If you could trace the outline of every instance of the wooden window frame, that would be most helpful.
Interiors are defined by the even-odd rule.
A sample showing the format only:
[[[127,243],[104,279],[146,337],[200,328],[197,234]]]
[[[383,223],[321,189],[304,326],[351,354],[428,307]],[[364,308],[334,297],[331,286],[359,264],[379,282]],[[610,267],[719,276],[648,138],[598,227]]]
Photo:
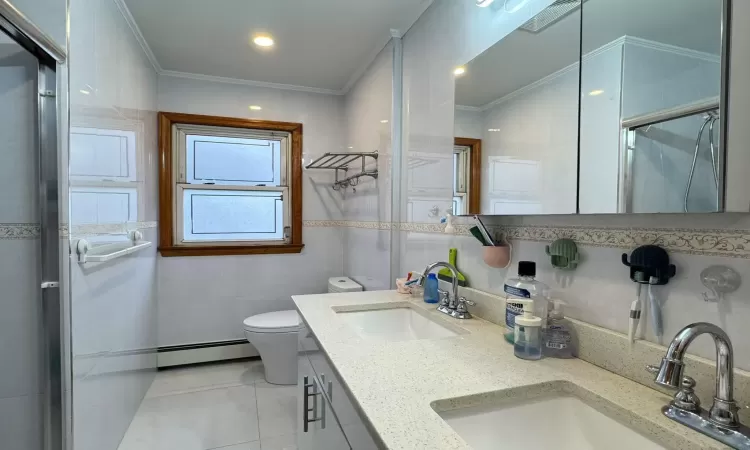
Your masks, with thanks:
[[[470,148],[469,171],[469,188],[468,211],[469,215],[481,214],[481,163],[482,159],[481,148],[481,139],[454,137],[454,146],[464,146]]]
[[[159,251],[163,257],[271,254],[281,254],[300,253],[304,247],[302,240],[302,124],[298,123],[258,120],[167,112],[158,112],[159,144]],[[288,163],[291,173],[289,188],[291,195],[291,229],[289,243],[279,244],[223,245],[202,245],[180,246],[174,244],[174,194],[175,188],[173,166],[174,157],[172,127],[177,124],[196,125],[289,132],[291,141],[291,151]]]

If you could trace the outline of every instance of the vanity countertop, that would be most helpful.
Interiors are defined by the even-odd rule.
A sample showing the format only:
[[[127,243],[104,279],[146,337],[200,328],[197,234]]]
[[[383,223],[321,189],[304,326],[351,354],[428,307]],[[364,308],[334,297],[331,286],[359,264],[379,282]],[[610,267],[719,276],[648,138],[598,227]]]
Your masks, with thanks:
[[[512,346],[504,340],[502,327],[481,319],[458,320],[437,312],[433,306],[394,291],[368,291],[366,292],[292,296],[297,309],[327,355],[357,404],[382,442],[390,449],[417,450],[470,449],[469,445],[432,409],[431,402],[488,393],[502,396],[502,391],[538,387],[542,382],[567,381],[590,393],[590,400],[613,404],[626,413],[619,420],[638,420],[637,429],[661,443],[676,449],[724,449],[729,447],[662,416],[661,409],[671,398],[664,394],[578,359],[567,360],[547,358],[537,361],[526,361],[514,357]],[[431,318],[465,329],[469,333],[447,338],[388,342],[363,340],[332,308],[342,306],[355,309],[359,306],[407,301],[414,307],[424,309]]]

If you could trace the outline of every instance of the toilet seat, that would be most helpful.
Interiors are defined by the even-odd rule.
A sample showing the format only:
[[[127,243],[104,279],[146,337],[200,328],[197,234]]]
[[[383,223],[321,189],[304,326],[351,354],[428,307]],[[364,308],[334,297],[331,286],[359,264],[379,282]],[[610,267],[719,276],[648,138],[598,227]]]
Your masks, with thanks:
[[[255,333],[287,333],[299,331],[300,320],[299,316],[295,310],[280,311],[265,313],[248,317],[243,322],[244,330]]]

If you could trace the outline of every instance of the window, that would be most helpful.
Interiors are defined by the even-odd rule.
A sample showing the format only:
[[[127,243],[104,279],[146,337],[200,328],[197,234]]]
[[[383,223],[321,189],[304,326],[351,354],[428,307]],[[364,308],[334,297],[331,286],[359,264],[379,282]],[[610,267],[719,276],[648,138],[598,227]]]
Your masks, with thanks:
[[[138,180],[139,167],[141,163],[139,159],[139,137],[142,132],[138,126],[114,120],[89,121],[83,126],[71,126],[70,141],[70,196],[71,222],[76,225],[92,225],[119,224],[138,221],[139,215],[142,184]]]
[[[303,247],[302,240],[301,156],[302,124],[167,113],[160,113],[160,251],[163,256],[186,256],[246,254],[299,253]]]
[[[459,215],[480,214],[481,169],[481,140],[477,139],[456,137],[454,141],[453,168],[453,215]]]

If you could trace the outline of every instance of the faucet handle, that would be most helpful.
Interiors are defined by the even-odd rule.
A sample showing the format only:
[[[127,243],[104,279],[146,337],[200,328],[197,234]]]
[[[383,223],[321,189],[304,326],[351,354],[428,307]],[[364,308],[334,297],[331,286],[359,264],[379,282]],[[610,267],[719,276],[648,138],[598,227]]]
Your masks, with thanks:
[[[450,298],[450,296],[449,292],[441,289],[438,289],[438,293],[440,301],[440,305],[443,305],[447,306],[449,302]]]
[[[681,382],[681,386],[675,395],[673,400],[671,403],[676,407],[683,410],[695,412],[700,410],[700,399],[694,391],[694,387],[696,386],[696,382],[691,376],[683,375]],[[660,367],[655,365],[647,365],[646,370],[651,373],[658,374],[660,370]]]
[[[466,305],[474,306],[477,304],[476,303],[461,296],[461,297],[458,298],[458,303],[456,309],[457,312],[461,313],[468,312],[467,306]]]
[[[682,380],[681,387],[675,396],[672,403],[675,407],[688,411],[696,412],[700,410],[700,400],[694,390],[696,383],[692,377],[684,376]]]

